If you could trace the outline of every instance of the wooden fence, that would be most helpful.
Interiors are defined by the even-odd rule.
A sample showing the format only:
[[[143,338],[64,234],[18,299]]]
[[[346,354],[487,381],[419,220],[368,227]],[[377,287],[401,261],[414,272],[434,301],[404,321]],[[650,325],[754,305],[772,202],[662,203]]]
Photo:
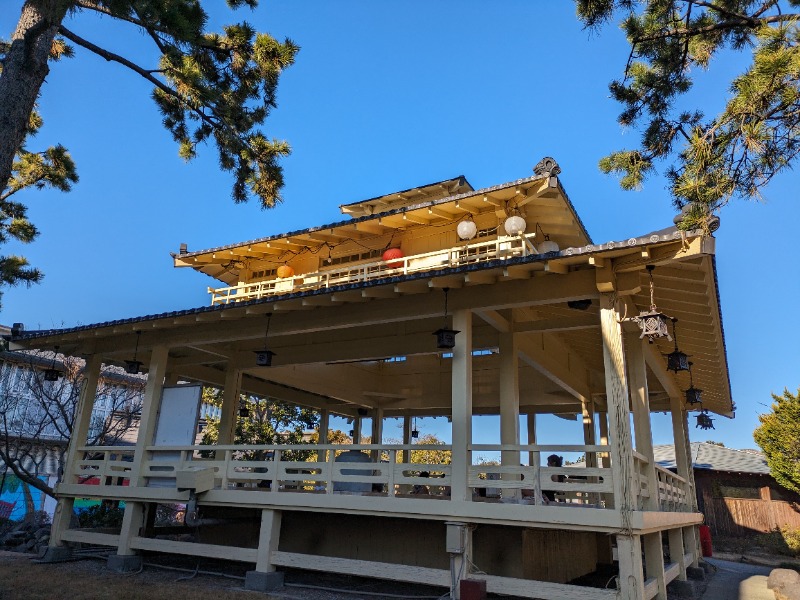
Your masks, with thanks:
[[[782,527],[800,528],[800,505],[784,501],[755,499],[711,498],[705,497],[704,510],[706,522],[711,529],[712,535],[740,537],[757,532],[767,532]]]

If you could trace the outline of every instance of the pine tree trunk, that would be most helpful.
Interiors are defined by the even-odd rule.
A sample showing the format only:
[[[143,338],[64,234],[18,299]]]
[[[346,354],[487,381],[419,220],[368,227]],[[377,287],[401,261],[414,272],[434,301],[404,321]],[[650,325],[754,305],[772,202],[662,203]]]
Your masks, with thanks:
[[[73,1],[69,0],[26,0],[16,29],[11,40],[11,46],[5,58],[0,76],[0,150],[0,194],[4,191],[10,178],[14,157],[24,139],[27,124],[42,85],[49,71],[48,60],[51,47],[60,25]]]

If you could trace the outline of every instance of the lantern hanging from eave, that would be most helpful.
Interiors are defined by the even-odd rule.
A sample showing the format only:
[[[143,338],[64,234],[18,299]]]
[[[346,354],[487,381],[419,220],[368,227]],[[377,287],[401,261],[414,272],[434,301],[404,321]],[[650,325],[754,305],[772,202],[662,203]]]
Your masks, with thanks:
[[[278,278],[286,278],[294,276],[295,272],[293,268],[289,264],[285,264],[278,267],[276,273]]]
[[[385,250],[382,255],[382,260],[386,262],[388,267],[393,269],[397,268],[401,268],[403,265],[403,261],[397,259],[402,259],[404,255],[403,251],[398,247],[393,247]]]
[[[459,332],[448,327],[447,318],[447,309],[449,288],[442,288],[445,295],[444,312],[444,326],[433,333],[437,339],[437,349],[453,349],[455,346],[455,337]]]
[[[517,236],[525,232],[527,224],[524,218],[517,214],[507,217],[504,223],[504,228],[508,236]]]
[[[272,358],[277,354],[269,349],[268,348],[268,336],[271,320],[271,313],[267,313],[267,324],[265,334],[265,340],[264,349],[255,351],[256,357],[256,366],[263,366],[268,367],[272,365]]]
[[[462,221],[458,223],[457,228],[457,234],[461,240],[469,240],[475,237],[477,233],[477,226],[470,215],[467,219]]]
[[[707,410],[703,409],[696,417],[697,421],[696,428],[700,428],[706,430],[715,429],[713,422],[713,418],[709,416]]]
[[[672,339],[669,334],[668,325],[669,317],[659,311],[655,303],[654,296],[654,285],[652,273],[654,269],[654,265],[647,265],[646,268],[649,274],[650,283],[650,304],[649,311],[643,311],[636,317],[631,318],[639,325],[642,332],[639,339],[647,338],[651,344],[655,339],[665,337],[671,341]]]
[[[690,371],[690,366],[689,357],[683,352],[679,350],[677,340],[676,327],[677,319],[672,317],[674,345],[674,349],[671,353],[667,354],[667,370],[671,370],[677,374],[680,371]]]
[[[685,392],[686,403],[692,406],[702,403],[702,390],[697,388],[693,384],[693,377],[691,368],[693,364],[690,360],[689,364],[690,386]]]
[[[136,342],[133,360],[125,360],[125,371],[129,374],[138,374],[140,370],[143,363],[137,359],[138,347],[140,339],[141,331],[136,331]]]

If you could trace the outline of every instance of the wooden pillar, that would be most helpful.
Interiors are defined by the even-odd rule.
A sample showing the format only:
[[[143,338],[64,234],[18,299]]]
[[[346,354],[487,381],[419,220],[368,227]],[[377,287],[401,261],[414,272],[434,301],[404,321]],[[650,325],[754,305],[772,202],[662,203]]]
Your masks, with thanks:
[[[371,439],[371,443],[374,445],[378,445],[382,444],[383,429],[384,409],[376,407],[373,411],[372,416]],[[380,450],[373,450],[371,454],[372,459],[375,463],[380,461]]]
[[[533,445],[537,444],[536,417],[536,413],[529,413],[527,416],[527,445]],[[529,465],[532,466],[535,464],[540,466],[540,453],[537,451],[531,451],[529,454]]]
[[[270,572],[275,571],[275,567],[271,561],[271,553],[278,550],[282,517],[282,512],[278,510],[266,509],[261,510],[261,522],[257,555],[256,572]]]
[[[471,463],[471,454],[468,448],[472,439],[472,312],[463,308],[453,314],[453,329],[460,331],[456,338],[456,344],[453,350],[452,367],[452,452],[451,500],[456,501],[471,500],[471,492],[468,486],[468,476]]]
[[[693,481],[691,449],[688,440],[687,417],[683,404],[683,400],[679,397],[671,397],[670,402],[677,474],[686,480],[685,490],[690,509],[697,511],[697,503]],[[692,551],[693,559],[691,565],[686,566],[698,566],[700,554],[699,547],[699,537],[696,526],[683,527],[684,549]]]
[[[407,446],[412,444],[412,417],[407,415],[403,417],[402,426],[402,443]],[[411,463],[411,455],[410,451],[403,453],[403,459],[402,459],[404,463]]]
[[[353,444],[361,444],[362,428],[362,419],[360,415],[355,415],[353,422]]]
[[[649,392],[646,374],[646,364],[642,344],[647,343],[639,338],[638,333],[626,333],[625,338],[629,381],[634,421],[634,430],[636,451],[645,457],[648,462],[644,467],[644,475],[647,483],[648,495],[645,499],[641,508],[652,511],[658,511],[660,507],[658,484],[655,466],[650,415]]]
[[[699,567],[699,559],[701,556],[701,550],[699,544],[699,536],[697,526],[688,526],[681,529],[684,542],[684,551],[692,553],[692,559],[691,563],[685,566]]]
[[[167,366],[169,349],[165,346],[155,346],[152,351],[148,371],[148,375],[141,412],[140,425],[135,448],[130,480],[130,489],[145,486],[146,478],[141,472],[146,458],[146,447],[152,444],[161,402],[164,380]],[[123,556],[134,554],[130,546],[132,538],[138,535],[143,524],[144,506],[143,502],[128,501],[126,503],[117,554]]]
[[[611,466],[613,471],[614,505],[621,514],[623,531],[630,528],[630,511],[634,509],[634,497],[631,483],[633,472],[632,447],[628,386],[621,328],[619,322],[620,316],[616,309],[612,295],[606,293],[601,295],[601,325],[610,439]]]
[[[320,420],[318,438],[318,445],[324,445],[328,444],[330,413],[329,409],[321,409],[320,412]]]
[[[238,415],[240,395],[241,377],[241,372],[235,363],[231,360],[228,364],[225,376],[225,380],[222,395],[222,404],[218,438],[217,445],[230,445],[234,443],[236,426]]]
[[[657,587],[656,600],[667,600],[667,593],[664,569],[662,539],[660,531],[643,535],[646,574],[648,579],[652,578],[656,580]]]
[[[499,333],[499,353],[500,357],[499,380],[500,412],[500,430],[501,444],[518,446],[520,442],[519,421],[519,385],[518,356],[514,332]],[[501,451],[501,466],[517,467],[520,463],[520,451]],[[520,489],[502,489],[502,497],[520,498]],[[503,473],[500,479],[507,480],[519,480],[519,475]]]
[[[77,477],[74,473],[76,464],[83,456],[83,452],[78,449],[86,445],[88,438],[92,413],[97,391],[102,363],[100,355],[92,355],[86,362],[83,380],[73,424],[73,428],[68,445],[64,463],[63,481],[70,484],[77,483]],[[63,545],[62,535],[69,527],[72,515],[74,498],[59,498],[53,517],[49,546],[54,547]]]
[[[455,522],[446,522],[446,548],[450,555],[452,576],[451,581],[451,592],[450,597],[456,600],[460,600],[460,581],[469,578],[472,561],[473,548],[472,535],[473,528],[465,523]]]
[[[644,581],[642,559],[641,540],[639,535],[623,535],[616,535],[619,569],[620,600],[644,600]]]
[[[675,528],[668,530],[668,539],[670,559],[671,561],[679,566],[679,573],[677,579],[683,581],[687,581],[686,566],[684,558],[685,551],[684,546],[682,528]]]

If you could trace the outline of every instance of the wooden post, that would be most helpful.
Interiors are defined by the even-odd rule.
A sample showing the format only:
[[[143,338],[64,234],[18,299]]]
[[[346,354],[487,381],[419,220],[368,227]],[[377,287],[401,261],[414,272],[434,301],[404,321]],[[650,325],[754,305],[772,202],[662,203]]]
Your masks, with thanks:
[[[318,440],[318,445],[324,445],[328,444],[329,425],[330,419],[330,411],[327,409],[321,409],[320,412],[320,420]]]
[[[407,415],[403,417],[403,431],[402,435],[403,441],[403,445],[412,445],[412,417]],[[410,451],[404,451],[402,459],[403,463],[410,463],[411,461]]]
[[[685,489],[686,497],[690,507],[693,511],[697,511],[697,503],[693,481],[691,450],[688,441],[687,418],[681,397],[671,397],[670,402],[677,473],[686,480]],[[696,526],[683,527],[684,548],[692,550],[693,560],[690,566],[696,567],[699,563],[700,552],[699,547],[699,537]]]
[[[649,494],[644,500],[642,508],[646,510],[659,511],[659,492],[655,466],[650,415],[649,392],[646,374],[646,365],[642,344],[647,343],[640,339],[638,333],[626,333],[625,338],[629,381],[634,419],[634,430],[636,451],[647,459],[648,464],[643,468]]]
[[[165,346],[155,346],[152,351],[141,412],[140,425],[135,448],[130,480],[130,488],[143,487],[146,481],[143,470],[146,459],[146,448],[152,443],[160,407],[169,349]],[[135,553],[130,546],[132,538],[138,535],[143,522],[144,506],[143,502],[127,501],[121,529],[117,556],[128,556]]]
[[[361,416],[355,415],[353,422],[353,444],[360,444],[362,435],[362,420]]]
[[[93,355],[87,359],[84,372],[84,377],[73,424],[73,428],[68,445],[64,464],[63,481],[70,484],[78,482],[75,472],[77,459],[83,456],[83,452],[78,449],[87,443],[93,408],[100,376],[102,362],[100,355]],[[62,536],[69,527],[72,515],[74,498],[59,498],[53,518],[49,547],[63,546]]]
[[[527,416],[527,445],[533,445],[537,444],[536,419],[536,413],[529,413]],[[536,451],[531,451],[529,454],[529,465],[531,466],[540,464],[540,453]]]
[[[679,568],[679,574],[677,579],[683,581],[687,581],[686,566],[684,558],[685,553],[682,530],[681,528],[676,528],[668,530],[669,553],[671,562],[678,564]]]
[[[282,512],[278,510],[266,509],[261,510],[261,522],[256,566],[255,570],[258,572],[270,572],[275,571],[275,567],[271,561],[271,553],[278,550],[282,517]]]
[[[641,542],[640,535],[616,535],[619,567],[619,574],[620,600],[644,600],[644,581],[642,561]]]
[[[371,438],[371,443],[374,445],[382,445],[384,409],[376,407],[373,411],[372,417]],[[380,461],[380,450],[373,450],[371,454],[372,459],[375,463]]]
[[[667,600],[667,594],[664,567],[661,531],[643,535],[645,562],[647,577],[655,579],[657,584],[657,593],[655,597],[658,600]]]
[[[446,522],[446,545],[451,561],[451,581],[454,588],[451,588],[451,597],[455,600],[460,600],[460,584],[461,580],[469,578],[472,561],[473,544],[472,539],[472,527],[464,523],[456,522]]]
[[[229,445],[234,444],[236,424],[238,416],[240,394],[241,378],[241,372],[235,363],[231,360],[227,366],[222,396],[222,404],[217,445]]]
[[[500,411],[500,429],[501,445],[519,445],[520,441],[519,422],[519,385],[518,356],[514,332],[499,333],[499,350],[500,358],[499,381]],[[501,466],[520,466],[520,453],[516,451],[501,451]],[[502,489],[502,496],[518,499],[521,493],[519,489]],[[519,480],[519,475],[503,473],[500,479],[507,480]]]
[[[630,530],[630,511],[634,509],[634,499],[631,483],[633,471],[632,446],[628,387],[619,315],[614,304],[614,297],[609,294],[601,294],[601,325],[610,439],[611,465],[613,472],[614,506],[621,513],[622,527],[625,531]]]
[[[596,434],[594,416],[594,401],[590,398],[581,400],[584,441],[585,445],[596,445]],[[587,467],[594,468],[598,466],[597,455],[595,452],[585,452],[585,463]],[[583,494],[584,501],[599,505],[600,501],[600,494],[592,493],[587,500]],[[598,483],[598,477],[588,477],[589,483]]]
[[[456,501],[471,501],[471,492],[468,486],[468,477],[471,464],[471,455],[469,448],[472,437],[472,315],[470,310],[457,310],[453,316],[453,328],[461,332],[456,337],[456,344],[453,350],[452,366],[452,453],[451,500]]]

